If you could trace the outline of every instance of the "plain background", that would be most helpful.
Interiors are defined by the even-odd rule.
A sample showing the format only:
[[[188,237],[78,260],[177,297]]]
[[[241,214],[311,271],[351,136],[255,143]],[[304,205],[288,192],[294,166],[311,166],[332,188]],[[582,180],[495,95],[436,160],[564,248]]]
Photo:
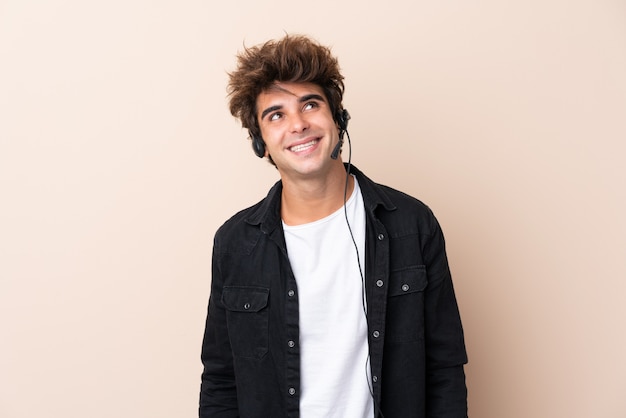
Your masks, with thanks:
[[[435,211],[446,233],[450,262],[466,331],[470,416],[477,418],[626,418],[624,388],[626,341],[626,3],[615,0],[447,1],[405,1],[323,0],[312,3],[275,1],[119,0],[96,2],[77,0],[0,0],[0,418],[196,417],[201,366],[199,356],[210,282],[210,255],[214,231],[236,211],[257,202],[279,177],[273,168],[253,155],[245,133],[226,110],[226,73],[235,67],[235,54],[244,47],[289,33],[305,33],[334,48],[346,77],[345,105],[350,111],[354,163],[374,179],[420,198]]]

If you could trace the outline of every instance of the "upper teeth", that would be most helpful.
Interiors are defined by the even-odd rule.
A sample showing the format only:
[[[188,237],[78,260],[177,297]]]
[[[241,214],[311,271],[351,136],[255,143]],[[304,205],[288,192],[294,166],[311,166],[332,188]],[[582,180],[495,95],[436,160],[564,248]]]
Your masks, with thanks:
[[[297,145],[290,148],[292,152],[298,152],[306,149],[314,145],[314,144],[318,141],[314,140],[309,141],[309,142]]]

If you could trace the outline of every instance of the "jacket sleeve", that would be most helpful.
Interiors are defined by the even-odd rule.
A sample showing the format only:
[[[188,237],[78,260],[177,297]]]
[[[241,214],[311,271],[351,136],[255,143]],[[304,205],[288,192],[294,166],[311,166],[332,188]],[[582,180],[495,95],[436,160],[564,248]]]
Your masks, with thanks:
[[[202,347],[201,357],[204,368],[202,374],[199,407],[199,418],[235,418],[239,417],[237,402],[237,396],[232,353],[229,340],[225,310],[221,300],[223,282],[220,270],[216,239],[214,243],[212,265],[212,278],[211,291],[209,299],[208,311]]]
[[[428,275],[428,283],[425,296],[425,333],[426,355],[426,417],[431,418],[467,418],[467,391],[463,366],[467,361],[462,325],[453,286],[445,249],[444,237],[436,218],[431,214],[430,228],[431,232],[423,245],[423,253]]]

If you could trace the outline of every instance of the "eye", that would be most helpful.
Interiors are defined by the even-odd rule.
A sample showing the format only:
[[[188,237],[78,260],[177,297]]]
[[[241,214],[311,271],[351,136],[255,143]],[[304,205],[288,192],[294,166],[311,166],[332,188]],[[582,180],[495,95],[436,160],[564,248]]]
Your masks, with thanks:
[[[275,112],[270,115],[268,119],[271,121],[274,121],[279,119],[282,118],[282,113],[278,112]]]
[[[309,102],[308,102],[304,105],[303,110],[308,110],[319,107],[319,105],[317,102],[313,101]]]

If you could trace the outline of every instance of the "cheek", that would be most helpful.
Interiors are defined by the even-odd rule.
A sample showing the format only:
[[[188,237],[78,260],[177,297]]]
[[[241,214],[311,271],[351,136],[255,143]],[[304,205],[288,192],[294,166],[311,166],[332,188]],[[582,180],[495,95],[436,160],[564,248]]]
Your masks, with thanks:
[[[261,129],[261,133],[264,140],[268,146],[270,146],[277,143],[280,137],[280,136],[276,129],[270,129],[264,128],[266,129]]]

